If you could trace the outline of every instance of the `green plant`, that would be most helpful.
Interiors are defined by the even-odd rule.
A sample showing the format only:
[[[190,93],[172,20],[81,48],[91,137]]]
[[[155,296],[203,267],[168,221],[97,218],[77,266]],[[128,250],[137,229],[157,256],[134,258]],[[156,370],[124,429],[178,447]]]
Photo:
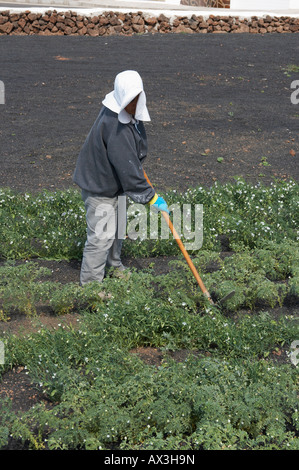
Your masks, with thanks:
[[[192,188],[181,194],[176,191],[169,191],[164,195],[169,204],[176,204],[202,204],[204,209],[203,223],[204,227],[203,249],[220,250],[220,235],[226,235],[231,246],[242,245],[252,249],[262,241],[273,241],[280,242],[286,239],[296,241],[298,236],[297,229],[299,186],[294,182],[275,181],[268,186],[250,184],[237,177],[235,182],[222,185],[215,183],[209,190],[202,187]],[[1,189],[0,194],[0,214],[1,256],[7,259],[15,259],[36,257],[58,259],[81,259],[86,234],[85,210],[80,193],[75,190],[70,190],[50,192],[44,191],[36,195],[15,193],[10,190]],[[124,240],[124,253],[131,256],[154,256],[178,254],[179,250],[175,240],[170,236],[168,241],[160,238],[152,239]]]
[[[64,284],[51,282],[50,271],[39,267],[37,262],[13,261],[0,266],[1,322],[17,311],[37,315],[39,303],[47,303],[57,315],[80,311],[80,319],[75,327],[60,327],[17,336],[4,333],[1,338],[5,347],[5,364],[0,364],[0,374],[21,365],[46,401],[19,414],[14,411],[7,400],[1,400],[0,449],[13,439],[25,448],[38,449],[205,450],[253,450],[299,449],[298,432],[298,370],[285,353],[298,337],[296,318],[284,312],[284,298],[291,296],[294,301],[299,296],[298,267],[299,258],[297,225],[298,215],[298,185],[293,182],[275,182],[268,186],[249,184],[238,178],[234,184],[216,185],[208,189],[194,187],[182,195],[170,190],[166,196],[169,203],[204,204],[204,247],[191,255],[208,288],[218,298],[235,289],[235,295],[220,308],[209,303],[203,295],[174,240],[125,240],[125,249],[135,257],[170,254],[176,257],[169,265],[169,273],[157,276],[151,268],[134,272],[126,282],[106,277],[100,288],[96,282],[83,287],[74,283]],[[23,195],[2,189],[0,197],[2,256],[16,258],[36,256],[58,258],[81,257],[85,235],[84,211],[79,193],[72,191]],[[131,348],[159,347],[162,359],[158,365],[145,364]],[[225,235],[230,252],[221,253],[221,235]],[[175,352],[184,353],[184,360],[174,360]],[[111,294],[104,299],[99,296],[99,290]],[[273,315],[272,306],[280,306]]]
[[[37,257],[63,259],[76,258],[81,255],[85,234],[85,223],[84,208],[79,191],[69,190],[52,192],[44,191],[37,195],[15,193],[10,190],[1,189],[0,194],[0,215],[1,255],[8,259],[15,259],[27,257]]]
[[[48,268],[39,268],[36,263],[30,262],[17,265],[13,262],[8,262],[0,268],[0,287],[2,314],[4,317],[16,310],[29,316],[36,314],[36,304],[40,301],[46,302],[49,298],[56,284],[44,280],[43,278],[50,276],[51,272]]]
[[[268,161],[266,156],[262,156],[261,159],[260,167],[261,166],[271,166],[271,165]]]
[[[290,367],[273,367],[269,362],[210,357],[196,357],[191,354],[186,361],[178,363],[166,356],[159,368],[145,365],[135,356],[105,341],[99,344],[100,332],[95,331],[87,336],[87,329],[80,332],[62,330],[51,335],[44,333],[42,337],[30,336],[36,351],[22,347],[23,358],[32,377],[36,378],[42,390],[54,401],[51,407],[40,405],[22,413],[22,419],[7,410],[0,426],[3,445],[9,434],[16,439],[29,443],[30,448],[37,449],[41,448],[70,450],[77,449],[108,449],[112,446],[123,450],[162,449],[202,449],[209,450],[232,449],[282,449],[288,446],[298,450],[298,422],[296,372]],[[83,346],[88,340],[88,348]]]
[[[294,64],[290,64],[285,67],[281,69],[284,70],[284,74],[290,77],[292,73],[298,73],[299,71],[299,66]]]

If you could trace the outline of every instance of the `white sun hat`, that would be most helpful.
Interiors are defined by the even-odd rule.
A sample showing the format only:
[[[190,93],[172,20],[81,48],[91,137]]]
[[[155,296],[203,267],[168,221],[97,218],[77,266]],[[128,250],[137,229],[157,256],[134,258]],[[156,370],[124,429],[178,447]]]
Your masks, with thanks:
[[[138,72],[132,70],[128,70],[120,73],[116,76],[114,84],[114,90],[106,95],[106,96],[102,103],[112,111],[118,114],[118,119],[121,123],[126,124],[130,122],[132,118],[130,114],[128,114],[125,108],[137,95],[139,95],[134,118],[141,121],[151,121],[146,104],[146,96],[143,87],[143,82]]]

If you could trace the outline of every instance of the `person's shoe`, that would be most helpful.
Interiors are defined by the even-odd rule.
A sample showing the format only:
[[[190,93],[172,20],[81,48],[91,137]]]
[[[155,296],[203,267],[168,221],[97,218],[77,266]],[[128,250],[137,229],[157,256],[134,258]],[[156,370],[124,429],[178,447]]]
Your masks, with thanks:
[[[111,277],[112,277],[124,280],[128,280],[130,277],[132,273],[128,268],[122,265],[120,267],[112,268],[110,272]]]

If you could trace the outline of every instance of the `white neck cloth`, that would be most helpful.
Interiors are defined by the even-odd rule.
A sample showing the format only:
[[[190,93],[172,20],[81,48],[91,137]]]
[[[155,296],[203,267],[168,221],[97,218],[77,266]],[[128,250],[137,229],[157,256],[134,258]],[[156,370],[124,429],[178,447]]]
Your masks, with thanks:
[[[112,111],[118,114],[118,120],[124,124],[131,122],[132,117],[124,108],[138,95],[139,95],[134,118],[139,121],[151,121],[146,104],[146,96],[143,87],[143,82],[137,71],[129,70],[120,73],[116,76],[114,84],[114,90],[106,95],[106,96],[102,103]]]

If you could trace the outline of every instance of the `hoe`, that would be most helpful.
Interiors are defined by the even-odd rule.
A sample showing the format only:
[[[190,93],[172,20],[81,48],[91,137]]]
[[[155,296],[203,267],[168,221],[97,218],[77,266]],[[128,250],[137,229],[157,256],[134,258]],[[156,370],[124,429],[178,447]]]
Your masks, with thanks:
[[[167,212],[161,211],[162,214],[165,220],[177,243],[183,255],[201,290],[204,295],[209,301],[212,305],[216,305],[203,282],[192,261],[179,236],[173,225]],[[235,291],[230,291],[226,296],[221,299],[217,301],[217,304],[221,304],[230,298],[235,294]],[[144,170],[144,175],[149,184],[153,187],[145,171]]]

